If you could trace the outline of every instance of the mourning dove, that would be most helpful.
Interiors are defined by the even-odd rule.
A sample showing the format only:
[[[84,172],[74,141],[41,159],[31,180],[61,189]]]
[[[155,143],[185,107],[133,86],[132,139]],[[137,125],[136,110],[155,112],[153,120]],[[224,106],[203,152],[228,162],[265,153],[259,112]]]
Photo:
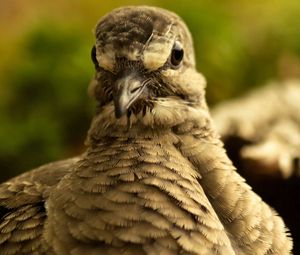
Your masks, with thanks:
[[[133,255],[146,254],[150,255],[199,254],[291,254],[292,242],[281,218],[251,190],[229,160],[212,122],[205,100],[205,79],[196,69],[191,36],[185,24],[176,14],[159,8],[134,6],[116,9],[102,18],[95,28],[96,42],[91,54],[96,68],[96,73],[88,91],[98,102],[98,109],[87,136],[85,153],[76,158],[53,163],[28,172],[1,185],[0,190],[1,219],[0,232],[0,254],[66,254],[79,255],[120,254]]]

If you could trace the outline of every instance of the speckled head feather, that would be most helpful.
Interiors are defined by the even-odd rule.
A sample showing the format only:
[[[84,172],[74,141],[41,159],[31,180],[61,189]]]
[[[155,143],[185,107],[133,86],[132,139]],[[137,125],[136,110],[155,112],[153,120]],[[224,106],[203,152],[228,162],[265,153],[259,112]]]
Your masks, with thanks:
[[[204,94],[205,80],[203,76],[195,70],[195,61],[192,38],[186,25],[177,15],[164,9],[142,6],[134,6],[116,9],[101,19],[95,29],[96,40],[94,50],[94,59],[97,68],[95,77],[91,83],[89,93],[99,101],[99,115],[94,119],[100,121],[92,126],[99,130],[110,130],[110,126],[128,126],[128,117],[131,125],[140,120],[146,127],[170,127],[186,118],[190,106],[206,109]],[[174,48],[178,49],[178,57],[182,57],[178,65],[174,66],[171,60]],[[132,91],[136,91],[137,96],[132,95]],[[127,119],[122,117],[126,111]]]
[[[137,7],[128,7],[116,9],[101,19],[95,29],[96,43],[98,52],[97,57],[101,66],[110,70],[114,69],[115,58],[125,57],[129,60],[139,60],[143,59],[146,68],[154,70],[160,67],[166,60],[174,43],[175,38],[185,43],[184,47],[190,50],[186,55],[190,64],[194,64],[192,42],[190,34],[186,26],[178,16],[171,12],[158,8],[142,6]],[[150,59],[155,59],[155,62]]]

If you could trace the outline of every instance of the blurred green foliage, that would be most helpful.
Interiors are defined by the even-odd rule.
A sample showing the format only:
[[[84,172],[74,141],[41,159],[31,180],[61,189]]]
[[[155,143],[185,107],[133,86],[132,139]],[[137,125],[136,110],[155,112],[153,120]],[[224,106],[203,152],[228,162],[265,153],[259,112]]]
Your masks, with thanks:
[[[74,155],[82,150],[82,146],[94,109],[94,105],[86,94],[88,83],[94,72],[94,68],[90,60],[90,51],[94,41],[91,30],[102,15],[114,8],[122,5],[143,4],[160,6],[175,11],[186,21],[194,37],[198,68],[208,79],[208,100],[210,104],[238,95],[271,79],[284,79],[300,75],[300,3],[294,0],[238,1],[228,0],[223,2],[206,0],[194,1],[169,1],[106,1],[98,0],[76,1],[72,0],[60,1],[56,0],[46,3],[44,1],[30,0],[25,4],[20,0],[3,0],[0,4],[0,27],[2,31],[0,45],[0,181],[27,169],[52,160]]]
[[[94,68],[89,58],[90,46],[88,42],[81,37],[77,30],[65,28],[56,24],[45,22],[28,32],[24,41],[24,51],[21,58],[26,60],[17,61],[7,73],[7,79],[6,83],[9,88],[8,94],[2,98],[2,104],[0,110],[1,117],[0,134],[0,170],[13,169],[22,170],[20,166],[32,166],[34,162],[42,163],[46,161],[54,160],[60,157],[78,152],[78,144],[82,143],[89,124],[92,111],[92,106],[86,95],[87,87],[87,81],[91,78]]]

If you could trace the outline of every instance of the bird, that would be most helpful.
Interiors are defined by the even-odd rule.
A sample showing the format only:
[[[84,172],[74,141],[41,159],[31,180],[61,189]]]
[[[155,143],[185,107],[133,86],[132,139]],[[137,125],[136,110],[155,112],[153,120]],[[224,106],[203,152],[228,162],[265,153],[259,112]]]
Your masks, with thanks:
[[[95,66],[95,74],[89,86],[89,95],[97,101],[97,109],[87,134],[85,152],[76,157],[47,164],[16,177],[0,185],[0,254],[30,254],[71,255],[120,254],[128,255],[177,254],[193,255],[202,254],[292,254],[292,239],[281,217],[258,196],[238,173],[227,155],[210,115],[205,98],[206,79],[196,68],[192,37],[186,25],[178,15],[170,11],[156,7],[142,6],[129,6],[115,9],[101,18],[94,30],[95,42],[90,55]]]

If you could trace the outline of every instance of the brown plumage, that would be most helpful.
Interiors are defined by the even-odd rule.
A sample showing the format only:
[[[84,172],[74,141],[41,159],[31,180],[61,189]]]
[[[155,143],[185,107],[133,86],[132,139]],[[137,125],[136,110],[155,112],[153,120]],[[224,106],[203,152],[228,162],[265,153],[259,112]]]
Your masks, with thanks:
[[[86,152],[78,157],[44,166],[4,183],[0,187],[1,222],[0,227],[0,254],[112,254],[290,254],[292,244],[281,218],[258,197],[237,173],[227,155],[213,126],[205,101],[205,78],[196,71],[191,37],[188,30],[179,17],[172,13],[158,8],[144,7],[128,7],[115,10],[100,20],[95,30],[96,41],[92,56],[96,69],[96,74],[90,86],[89,92],[100,103],[88,134]]]

